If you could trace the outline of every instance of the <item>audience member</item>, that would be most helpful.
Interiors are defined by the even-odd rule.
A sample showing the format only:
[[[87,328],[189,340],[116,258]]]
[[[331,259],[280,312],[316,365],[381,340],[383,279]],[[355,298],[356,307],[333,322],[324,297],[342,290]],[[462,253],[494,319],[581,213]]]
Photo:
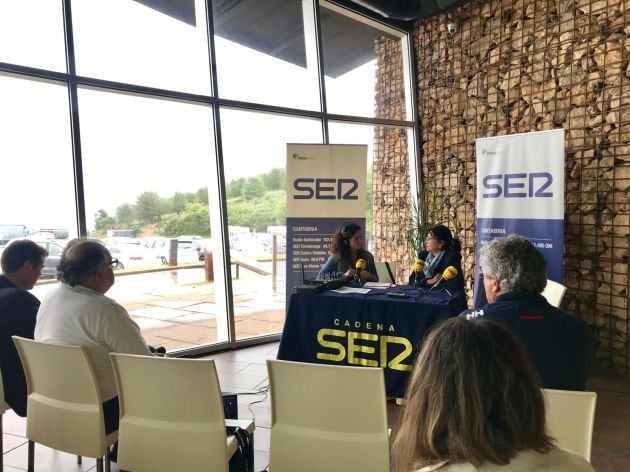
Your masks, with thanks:
[[[14,343],[12,337],[14,335],[33,339],[37,311],[41,302],[34,296],[27,291],[32,289],[40,276],[45,258],[48,254],[46,250],[34,242],[26,239],[12,242],[3,250],[0,263],[2,270],[0,277],[0,369],[2,374],[5,402],[20,416],[26,416],[27,400],[26,382],[21,362]]]
[[[35,332],[35,340],[83,346],[87,349],[102,396],[106,430],[108,433],[116,430],[118,426],[119,409],[116,383],[109,354],[113,352],[146,355],[151,355],[150,350],[142,336],[139,328],[122,306],[104,295],[114,284],[113,266],[117,265],[117,260],[111,258],[109,251],[97,240],[75,239],[69,243],[64,250],[58,267],[57,276],[61,283],[45,297],[38,311]]]
[[[452,291],[463,291],[464,287],[464,279],[461,264],[461,242],[456,238],[454,238],[450,229],[443,225],[437,225],[430,230],[425,240],[425,250],[418,253],[417,258],[424,261],[424,267],[422,272],[418,274],[412,273],[409,279],[409,285],[416,285],[433,286],[439,282],[444,271],[448,267],[453,266],[457,271],[457,275],[451,280],[440,283]]]
[[[373,255],[368,251],[364,249],[363,233],[359,225],[349,222],[336,230],[332,238],[331,255],[316,277],[320,279],[342,278],[349,279],[358,278],[362,281],[378,281],[378,277]],[[363,259],[366,263],[365,268],[357,274],[356,265],[358,259]]]
[[[481,250],[480,261],[486,298],[490,303],[479,309],[466,310],[460,316],[468,319],[481,318],[503,321],[525,345],[540,375],[544,387],[568,390],[584,390],[593,356],[593,336],[585,321],[575,315],[551,306],[541,294],[547,284],[545,260],[541,253],[527,240],[521,236],[513,235],[491,240]]]
[[[539,378],[523,347],[513,334],[498,322],[482,320],[470,321],[456,318],[447,321],[435,328],[423,342],[422,349],[414,366],[407,392],[407,404],[403,411],[400,425],[392,446],[393,471],[404,472],[513,471],[583,472],[594,470],[584,459],[568,451],[557,448],[546,432],[545,409]]]

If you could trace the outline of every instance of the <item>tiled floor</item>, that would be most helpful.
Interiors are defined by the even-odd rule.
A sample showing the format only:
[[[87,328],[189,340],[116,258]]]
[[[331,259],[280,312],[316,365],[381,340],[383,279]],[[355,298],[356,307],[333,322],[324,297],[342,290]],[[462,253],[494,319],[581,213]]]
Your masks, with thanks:
[[[271,408],[269,398],[263,391],[268,384],[266,365],[266,359],[275,357],[279,343],[272,343],[235,351],[224,352],[208,356],[215,360],[223,391],[238,392],[239,417],[243,419],[254,419],[256,424],[255,441],[255,471],[262,471],[268,463],[270,434]],[[595,371],[589,382],[590,389],[598,393],[594,431],[592,464],[597,472],[630,472],[630,378],[603,371]],[[15,471],[26,470],[27,450],[25,435],[25,420],[8,411],[4,416],[4,471]],[[95,461],[85,458],[83,466],[77,466],[75,456],[57,452],[41,446],[36,446],[36,471],[41,472],[69,472],[95,470]],[[388,404],[389,425],[395,428],[401,409],[392,402]],[[112,471],[117,472],[118,468],[113,464]]]

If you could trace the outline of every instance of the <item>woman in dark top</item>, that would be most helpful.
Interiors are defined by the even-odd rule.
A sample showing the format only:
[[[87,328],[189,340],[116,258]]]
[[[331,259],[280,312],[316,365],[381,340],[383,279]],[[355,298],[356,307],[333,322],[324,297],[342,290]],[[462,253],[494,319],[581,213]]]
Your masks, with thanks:
[[[452,236],[452,232],[445,225],[437,225],[430,230],[425,241],[425,246],[426,250],[420,252],[417,257],[424,262],[424,266],[423,271],[417,274],[417,281],[415,272],[410,275],[409,284],[415,284],[432,287],[441,280],[441,276],[446,268],[452,266],[457,270],[457,274],[453,279],[441,282],[440,285],[445,287],[452,291],[464,290],[464,282],[463,273],[461,265],[461,245],[460,241]]]
[[[361,259],[365,260],[366,264],[365,268],[357,275],[363,282],[368,281],[378,281],[378,278],[373,255],[368,251],[363,248],[363,235],[360,227],[354,223],[348,222],[336,230],[332,238],[331,255],[318,274],[317,279],[350,279],[355,277],[356,273],[356,264],[357,260]]]

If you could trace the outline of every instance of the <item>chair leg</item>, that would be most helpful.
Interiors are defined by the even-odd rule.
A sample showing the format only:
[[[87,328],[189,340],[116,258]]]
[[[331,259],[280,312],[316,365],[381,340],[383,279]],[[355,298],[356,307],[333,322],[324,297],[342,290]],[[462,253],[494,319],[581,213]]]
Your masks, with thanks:
[[[82,457],[83,456],[79,455],[77,457],[77,464],[81,465],[82,463]]]
[[[103,458],[101,457],[102,458],[97,458],[96,463],[96,468],[97,472],[103,472]]]
[[[28,460],[27,471],[30,472],[34,472],[34,442],[30,440],[28,442]]]

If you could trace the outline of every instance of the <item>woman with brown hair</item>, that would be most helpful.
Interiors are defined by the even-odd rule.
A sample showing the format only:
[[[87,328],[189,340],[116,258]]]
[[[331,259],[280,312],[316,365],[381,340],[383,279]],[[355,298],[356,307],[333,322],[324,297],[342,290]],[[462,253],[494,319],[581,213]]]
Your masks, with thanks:
[[[570,452],[555,447],[545,428],[545,410],[539,378],[526,352],[514,335],[499,323],[485,320],[467,320],[455,318],[447,321],[433,330],[424,341],[410,380],[407,393],[407,402],[392,448],[393,467],[396,472],[429,471],[451,472],[464,471],[538,471],[571,472],[593,471],[592,467],[582,458]]]
[[[348,279],[357,278],[364,282],[369,281],[378,281],[378,277],[374,261],[373,255],[364,248],[363,234],[360,226],[352,222],[347,222],[335,231],[332,237],[332,242],[330,251],[331,255],[318,274],[317,279]],[[365,263],[362,269],[356,269],[358,259],[362,259]]]

